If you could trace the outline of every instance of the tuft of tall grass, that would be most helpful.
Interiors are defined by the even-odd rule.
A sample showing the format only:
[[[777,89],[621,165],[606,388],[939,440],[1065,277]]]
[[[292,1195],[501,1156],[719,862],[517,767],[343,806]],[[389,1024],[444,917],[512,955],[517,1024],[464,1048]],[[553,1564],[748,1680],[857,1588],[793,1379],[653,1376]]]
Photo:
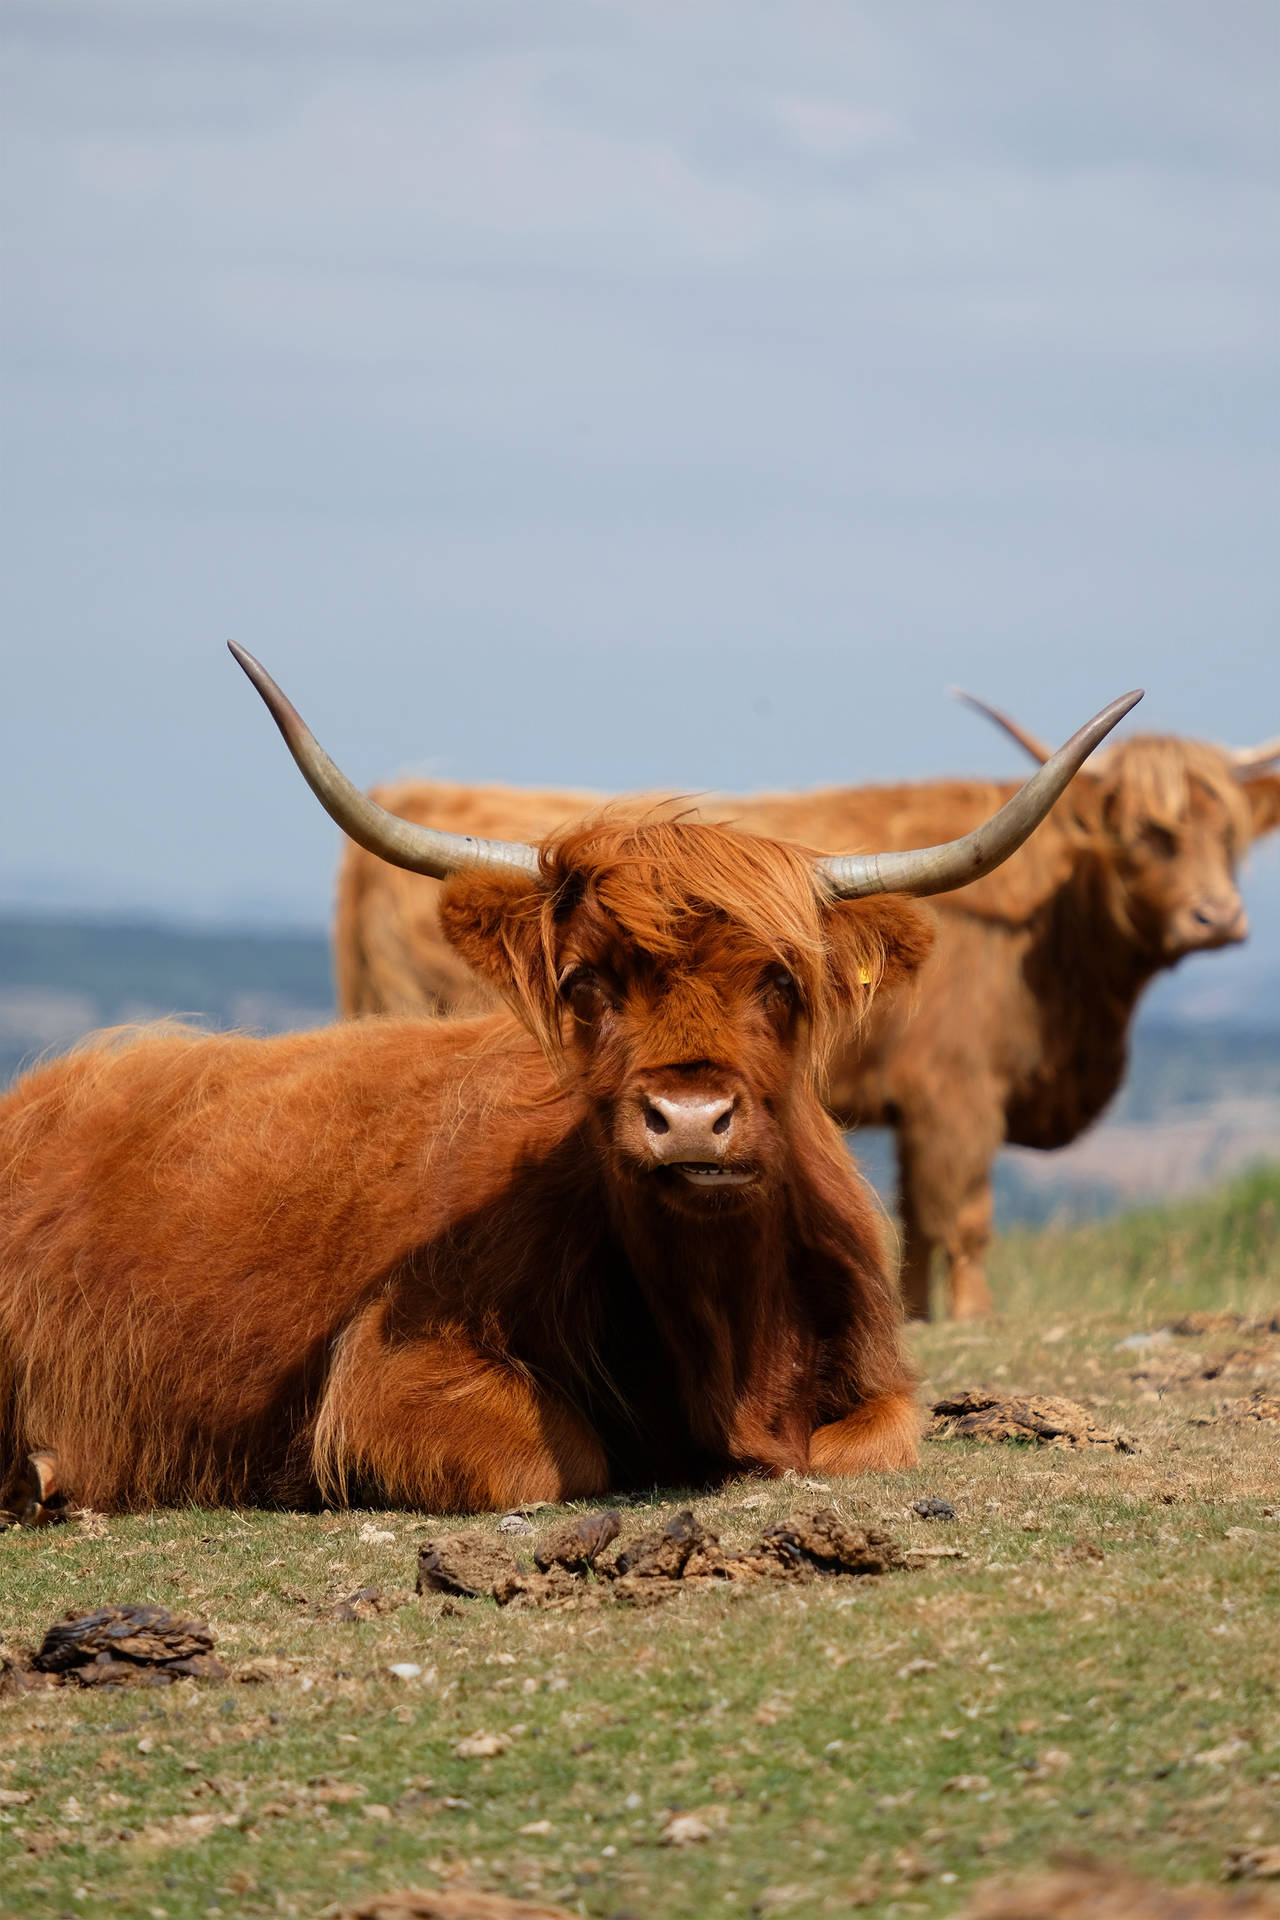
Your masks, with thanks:
[[[1257,1167],[1209,1194],[1166,1207],[1148,1207],[1101,1222],[1006,1232],[995,1244],[990,1265],[993,1289],[1003,1311],[1012,1314],[1066,1313],[1164,1319],[1195,1309],[1219,1308],[1249,1312],[1280,1305],[1280,1165]]]

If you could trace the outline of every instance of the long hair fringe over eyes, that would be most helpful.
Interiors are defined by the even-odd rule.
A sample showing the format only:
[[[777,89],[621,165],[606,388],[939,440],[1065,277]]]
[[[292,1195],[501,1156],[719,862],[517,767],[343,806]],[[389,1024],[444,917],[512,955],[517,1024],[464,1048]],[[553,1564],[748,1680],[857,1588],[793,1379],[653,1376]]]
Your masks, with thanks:
[[[625,821],[606,814],[564,833],[542,850],[542,886],[514,903],[502,937],[518,1008],[549,1054],[559,1054],[564,1044],[557,961],[564,924],[577,912],[588,910],[605,915],[623,941],[667,966],[722,928],[726,961],[749,946],[791,975],[810,1028],[809,1069],[816,1074],[850,1014],[865,1011],[885,970],[885,942],[873,912],[860,916],[857,903],[842,907],[825,900],[813,853],[801,847],[690,819]]]

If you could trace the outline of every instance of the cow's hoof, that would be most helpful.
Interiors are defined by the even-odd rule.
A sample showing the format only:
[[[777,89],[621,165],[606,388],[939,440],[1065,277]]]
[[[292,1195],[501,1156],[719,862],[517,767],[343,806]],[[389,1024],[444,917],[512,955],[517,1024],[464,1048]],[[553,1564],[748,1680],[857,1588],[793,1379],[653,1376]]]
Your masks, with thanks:
[[[48,1450],[29,1454],[20,1483],[19,1520],[24,1527],[38,1527],[59,1523],[67,1518],[70,1504],[67,1494],[58,1484],[58,1463],[56,1454]]]

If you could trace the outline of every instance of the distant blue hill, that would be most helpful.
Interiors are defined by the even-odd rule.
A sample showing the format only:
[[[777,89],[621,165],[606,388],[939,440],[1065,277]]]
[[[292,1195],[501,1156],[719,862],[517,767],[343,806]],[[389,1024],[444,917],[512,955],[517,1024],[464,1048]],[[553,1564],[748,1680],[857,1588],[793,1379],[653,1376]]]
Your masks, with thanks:
[[[322,933],[205,929],[153,921],[32,912],[0,913],[0,1084],[43,1052],[60,1050],[96,1027],[177,1014],[211,1026],[269,1032],[319,1025],[334,1017],[329,945]],[[1124,1185],[1124,1166],[1161,1130],[1204,1135],[1204,1176],[1212,1178],[1221,1162],[1223,1131],[1266,1141],[1273,1103],[1280,1140],[1280,977],[1235,956],[1208,956],[1158,986],[1137,1025],[1130,1075],[1105,1119],[1109,1178],[1099,1177],[1096,1160],[1074,1169],[1069,1156],[1002,1156],[997,1172],[998,1212],[1003,1221],[1110,1211],[1139,1189]],[[854,1148],[886,1198],[893,1192],[888,1138],[874,1131],[857,1137]],[[1238,996],[1221,989],[1234,980]]]
[[[0,915],[0,1076],[8,1077],[22,1060],[51,1047],[60,1047],[93,1027],[170,1015],[193,1018],[213,1026],[275,1031],[318,1024],[333,1018],[334,1006],[328,941],[312,933],[204,930],[139,920],[115,920],[26,913]]]

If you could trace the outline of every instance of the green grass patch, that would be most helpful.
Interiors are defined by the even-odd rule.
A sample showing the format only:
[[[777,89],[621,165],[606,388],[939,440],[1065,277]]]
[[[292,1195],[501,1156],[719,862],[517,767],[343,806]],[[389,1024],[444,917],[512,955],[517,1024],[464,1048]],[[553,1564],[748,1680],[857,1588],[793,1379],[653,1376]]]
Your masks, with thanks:
[[[1227,1333],[1171,1346],[1228,1362],[1219,1377],[1174,1385],[1142,1372],[1143,1354],[1116,1341],[1196,1306],[1280,1307],[1280,1174],[1271,1170],[1179,1210],[1004,1239],[992,1275],[1004,1317],[989,1326],[930,1327],[913,1336],[931,1388],[997,1385],[1067,1394],[1139,1441],[1138,1454],[929,1443],[916,1471],[819,1485],[743,1482],[695,1500],[701,1516],[736,1545],[791,1507],[829,1503],[914,1545],[957,1545],[967,1557],[881,1578],[694,1592],[655,1610],[522,1613],[410,1595],[418,1542],[441,1523],[419,1514],[177,1512],[0,1537],[0,1634],[29,1643],[65,1611],[113,1601],[157,1601],[211,1620],[228,1663],[268,1677],[101,1695],[65,1689],[0,1701],[0,1790],[32,1798],[0,1806],[0,1915],[320,1915],[373,1889],[461,1880],[595,1914],[678,1920],[714,1914],[957,1914],[975,1881],[1070,1849],[1091,1851],[1174,1881],[1217,1877],[1229,1845],[1279,1844],[1280,1427],[1217,1417],[1260,1382],[1280,1386],[1280,1339]],[[326,1613],[340,1595],[371,1583],[403,1602],[374,1621],[338,1625]],[[673,1809],[699,1813],[706,1836],[682,1847],[663,1844]],[[623,1512],[628,1534],[690,1496],[675,1490]],[[921,1521],[911,1503],[927,1492],[955,1502],[954,1523]],[[493,1758],[463,1759],[454,1749],[477,1732],[506,1741]],[[406,1681],[388,1671],[398,1661],[422,1668]]]

